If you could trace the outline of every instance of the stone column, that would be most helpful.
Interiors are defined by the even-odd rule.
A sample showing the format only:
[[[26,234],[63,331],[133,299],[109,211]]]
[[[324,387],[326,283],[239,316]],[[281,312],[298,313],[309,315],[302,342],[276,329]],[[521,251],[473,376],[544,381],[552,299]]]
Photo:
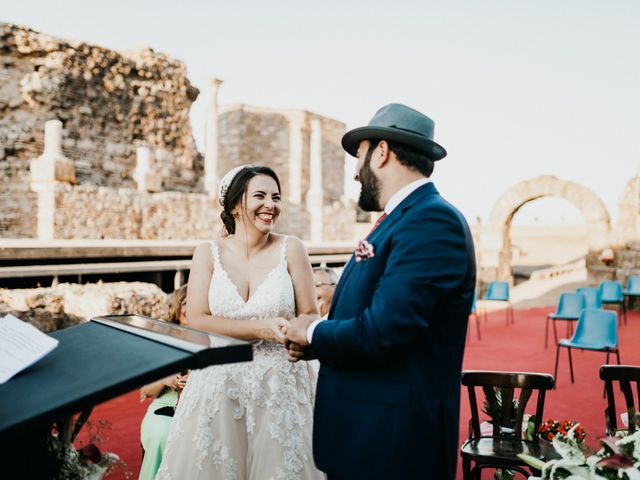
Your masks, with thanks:
[[[57,183],[76,184],[75,169],[73,162],[64,156],[62,149],[62,123],[58,120],[51,120],[45,123],[45,142],[43,155],[30,161],[31,181],[31,189],[38,194],[37,229],[38,238],[42,240],[52,240],[55,235],[55,191]]]
[[[310,148],[310,182],[309,190],[307,194],[307,208],[310,213],[310,239],[314,242],[321,242],[323,238],[323,212],[324,208],[322,180],[322,125],[320,119],[313,119],[311,123]]]
[[[151,167],[151,157],[152,153],[150,148],[146,146],[141,146],[136,149],[137,159],[136,168],[133,175],[134,180],[137,182],[137,188],[139,192],[159,192],[162,188],[162,182],[159,176],[154,174]]]
[[[218,175],[218,93],[222,80],[215,78],[210,79],[211,87],[211,93],[209,106],[206,119],[205,146],[204,171],[205,171],[204,186],[210,196],[217,196],[217,191],[220,178]]]
[[[302,166],[304,146],[305,119],[306,113],[297,111],[299,112],[292,112],[289,116],[290,127],[289,128],[289,159],[288,194],[290,202],[297,204],[302,204]]]

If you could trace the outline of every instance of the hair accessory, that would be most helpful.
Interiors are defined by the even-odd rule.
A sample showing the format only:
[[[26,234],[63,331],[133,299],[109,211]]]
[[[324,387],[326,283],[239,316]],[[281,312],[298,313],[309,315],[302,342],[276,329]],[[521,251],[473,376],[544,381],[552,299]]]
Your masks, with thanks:
[[[228,188],[240,171],[246,168],[250,168],[255,167],[250,164],[246,164],[235,167],[226,173],[221,180],[219,186],[219,201],[222,206],[224,206],[224,199],[226,195]]]

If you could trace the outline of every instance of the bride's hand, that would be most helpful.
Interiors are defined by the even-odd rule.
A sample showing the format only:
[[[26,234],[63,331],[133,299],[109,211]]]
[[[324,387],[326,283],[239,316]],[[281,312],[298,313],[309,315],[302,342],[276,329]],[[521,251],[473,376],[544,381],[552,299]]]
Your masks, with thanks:
[[[281,317],[275,317],[273,318],[266,318],[261,320],[258,329],[258,338],[276,343],[285,344],[285,338],[286,328],[289,324],[289,321]]]

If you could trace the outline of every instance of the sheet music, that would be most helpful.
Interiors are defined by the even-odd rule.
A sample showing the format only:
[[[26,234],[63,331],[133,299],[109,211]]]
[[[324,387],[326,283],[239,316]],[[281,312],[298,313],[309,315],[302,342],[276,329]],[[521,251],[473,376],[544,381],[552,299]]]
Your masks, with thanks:
[[[0,384],[7,382],[10,378],[39,360],[55,348],[59,341],[41,332],[37,328],[9,314],[0,319]]]

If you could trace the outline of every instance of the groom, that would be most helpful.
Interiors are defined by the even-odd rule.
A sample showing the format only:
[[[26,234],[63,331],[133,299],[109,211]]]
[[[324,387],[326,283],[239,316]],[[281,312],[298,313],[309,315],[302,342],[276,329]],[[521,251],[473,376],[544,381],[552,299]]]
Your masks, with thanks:
[[[362,186],[358,205],[366,211],[383,211],[380,222],[358,248],[342,273],[327,320],[322,321],[310,316],[301,316],[293,319],[287,331],[290,361],[315,357],[321,362],[315,405],[313,447],[315,464],[332,479],[420,479],[449,480],[455,477],[458,448],[460,377],[466,330],[475,284],[475,264],[472,238],[462,214],[441,197],[430,179],[435,162],[446,156],[446,150],[433,141],[434,122],[422,113],[400,104],[391,104],[379,109],[367,126],[348,131],[341,140],[344,150],[358,158],[355,178]]]

